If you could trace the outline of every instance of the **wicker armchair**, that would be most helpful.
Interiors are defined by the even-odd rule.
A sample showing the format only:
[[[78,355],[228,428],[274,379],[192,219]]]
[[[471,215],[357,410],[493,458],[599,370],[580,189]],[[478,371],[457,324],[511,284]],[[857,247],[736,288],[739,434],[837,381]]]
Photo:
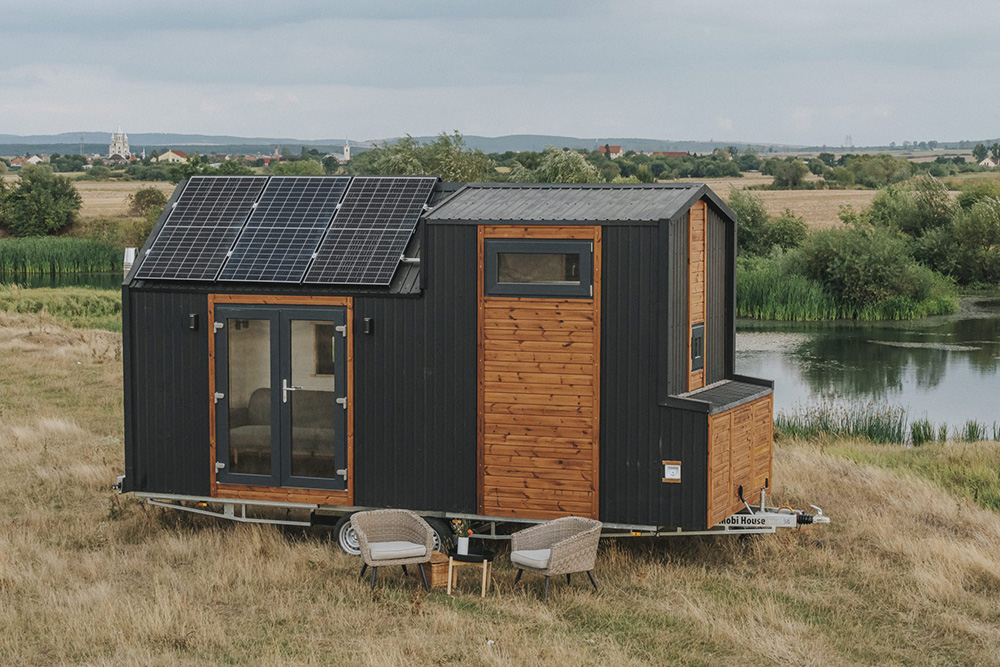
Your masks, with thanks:
[[[401,565],[405,574],[407,564],[418,564],[425,589],[429,588],[423,564],[429,562],[433,549],[434,531],[426,521],[411,511],[399,509],[389,509],[354,513],[351,517],[351,524],[358,539],[363,564],[359,578],[363,577],[368,567],[372,567],[370,587],[373,591],[378,567]]]
[[[586,572],[596,592],[597,586],[592,573],[594,566],[602,525],[600,521],[579,517],[565,517],[546,523],[533,526],[515,533],[511,537],[511,562],[519,568],[514,584],[518,583],[525,569],[545,575],[544,599],[548,600],[549,576],[565,574],[569,584],[571,573]]]

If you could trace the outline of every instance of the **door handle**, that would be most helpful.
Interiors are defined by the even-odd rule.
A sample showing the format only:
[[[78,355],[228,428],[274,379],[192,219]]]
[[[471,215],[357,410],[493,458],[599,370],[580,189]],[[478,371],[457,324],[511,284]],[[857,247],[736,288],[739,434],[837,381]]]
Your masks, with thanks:
[[[295,386],[289,385],[287,379],[282,379],[282,402],[287,404],[288,400],[288,392],[291,391],[301,390],[303,388],[300,386]]]

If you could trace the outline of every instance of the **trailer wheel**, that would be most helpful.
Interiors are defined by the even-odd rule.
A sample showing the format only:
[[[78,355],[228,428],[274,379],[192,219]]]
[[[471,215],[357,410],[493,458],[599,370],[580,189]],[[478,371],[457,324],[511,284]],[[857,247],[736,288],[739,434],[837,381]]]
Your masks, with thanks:
[[[447,521],[436,517],[423,517],[434,531],[434,550],[447,554],[453,545],[452,532]]]
[[[358,539],[350,522],[351,514],[346,514],[341,517],[335,525],[334,530],[338,544],[343,551],[350,555],[360,555],[361,552]]]

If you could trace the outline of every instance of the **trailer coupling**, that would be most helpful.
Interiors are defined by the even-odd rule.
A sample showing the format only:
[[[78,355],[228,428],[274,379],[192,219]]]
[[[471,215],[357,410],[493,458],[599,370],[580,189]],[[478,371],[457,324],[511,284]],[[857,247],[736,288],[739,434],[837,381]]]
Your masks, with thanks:
[[[747,504],[745,510],[731,516],[716,525],[733,529],[762,529],[797,528],[810,525],[829,524],[830,520],[823,512],[821,508],[815,505],[809,505],[814,513],[785,506],[781,507],[769,507],[764,504],[762,495],[762,503],[755,508]]]

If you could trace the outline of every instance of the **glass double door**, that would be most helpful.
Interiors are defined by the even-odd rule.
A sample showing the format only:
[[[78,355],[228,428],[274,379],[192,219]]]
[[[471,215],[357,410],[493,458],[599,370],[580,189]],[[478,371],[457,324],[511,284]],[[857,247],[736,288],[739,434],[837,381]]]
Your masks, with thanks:
[[[225,306],[218,305],[215,314],[215,342],[216,468],[218,482],[327,489],[345,489],[347,480],[347,318],[346,307]]]

